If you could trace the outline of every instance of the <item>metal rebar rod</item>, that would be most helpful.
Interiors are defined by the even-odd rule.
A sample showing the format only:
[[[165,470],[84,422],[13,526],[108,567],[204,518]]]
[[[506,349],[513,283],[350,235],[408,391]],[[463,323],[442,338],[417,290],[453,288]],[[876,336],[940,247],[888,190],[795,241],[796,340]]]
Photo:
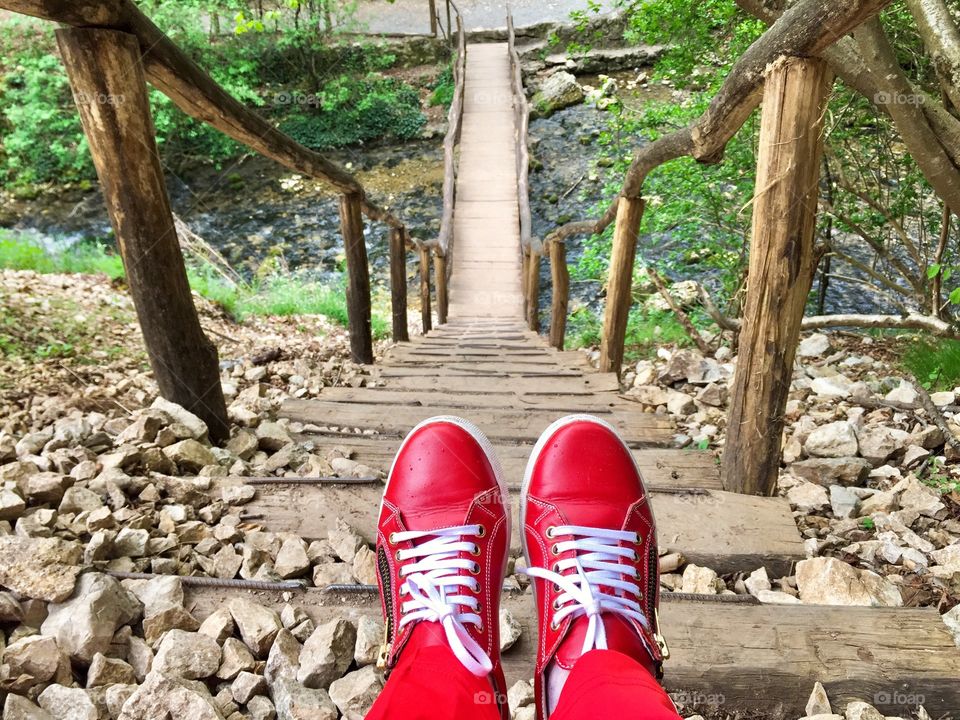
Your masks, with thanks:
[[[270,590],[276,591],[305,590],[306,586],[304,582],[299,580],[277,581],[265,581],[238,579],[226,579],[203,576],[182,576],[147,573],[114,571],[107,571],[110,576],[120,579],[137,579],[150,580],[161,577],[178,577],[184,586],[231,588],[231,589]]]

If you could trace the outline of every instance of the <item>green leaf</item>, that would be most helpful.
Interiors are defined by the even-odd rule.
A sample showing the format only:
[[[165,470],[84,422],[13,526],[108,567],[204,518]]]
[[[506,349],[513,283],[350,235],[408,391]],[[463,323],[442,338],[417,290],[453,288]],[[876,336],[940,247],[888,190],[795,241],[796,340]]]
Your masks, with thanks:
[[[941,269],[941,265],[939,263],[935,263],[930,265],[927,269],[926,274],[928,279],[932,279],[940,273]]]
[[[952,268],[948,268],[943,271],[942,278],[942,282],[947,283],[952,276],[953,272]]]
[[[960,286],[951,292],[949,296],[949,301],[953,304],[960,304]]]

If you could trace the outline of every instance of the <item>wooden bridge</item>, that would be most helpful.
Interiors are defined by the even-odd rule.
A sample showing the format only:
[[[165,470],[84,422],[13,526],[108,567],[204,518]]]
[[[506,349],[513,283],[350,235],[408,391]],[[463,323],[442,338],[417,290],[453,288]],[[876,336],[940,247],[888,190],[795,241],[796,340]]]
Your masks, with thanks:
[[[319,400],[289,400],[282,411],[320,455],[337,447],[368,466],[384,472],[405,433],[420,420],[440,413],[468,416],[489,434],[503,460],[515,503],[526,457],[540,432],[560,414],[589,411],[615,424],[629,444],[651,488],[663,548],[724,574],[765,568],[779,578],[807,555],[789,506],[782,498],[743,493],[753,478],[723,471],[712,453],[669,448],[674,428],[667,417],[646,413],[622,395],[616,373],[594,371],[581,353],[563,351],[568,286],[563,236],[544,244],[532,236],[527,188],[526,103],[511,21],[505,43],[467,44],[462,27],[457,34],[454,95],[445,147],[444,213],[438,238],[417,241],[398,216],[372,202],[349,173],[297,144],[228,96],[172,44],[129,0],[0,0],[0,7],[72,25],[57,35],[120,244],[148,350],[162,394],[204,416],[216,440],[229,433],[214,348],[202,334],[193,308],[158,160],[144,84],[147,79],[185,110],[289,168],[330,181],[341,193],[341,219],[347,258],[351,345],[356,360],[371,363],[370,291],[362,216],[389,227],[394,347],[373,371],[376,387],[326,389]],[[880,708],[887,715],[906,714],[917,696],[935,718],[960,714],[960,654],[934,608],[888,608],[760,605],[751,597],[664,593],[662,626],[673,653],[666,666],[666,686],[687,703],[721,704],[726,711],[760,709],[797,717],[815,681],[822,681],[835,707],[850,699],[905,698]],[[812,239],[810,196],[812,176],[801,168],[817,167],[819,123],[828,80],[816,58],[793,58],[775,65],[766,79],[759,182],[767,190],[757,204],[754,240],[770,235],[762,258],[770,262],[808,252]],[[383,486],[380,479],[223,478],[222,485],[257,482],[259,496],[245,508],[246,518],[274,531],[321,539],[340,517],[374,539],[375,510]],[[757,421],[779,453],[778,396],[790,371],[799,322],[794,300],[805,297],[801,284],[751,267],[751,294],[794,302],[784,318],[758,304],[744,320],[738,386],[743,396],[762,404]],[[600,370],[620,370],[637,235],[643,208],[637,184],[630,177],[611,214],[584,230],[597,231],[616,220]],[[190,587],[189,603],[200,618],[239,593],[252,593],[259,603],[301,605],[315,620],[380,614],[375,587],[355,586],[276,591]],[[536,630],[532,599],[517,586],[506,590],[505,605],[523,624],[523,637],[504,657],[509,682],[532,676]],[[843,34],[885,3],[850,2],[811,30],[810,48]],[[418,253],[423,336],[410,341],[407,325],[407,250]],[[550,257],[553,300],[548,344],[539,334],[540,259]],[[756,99],[759,86],[735,89],[739,112]],[[780,457],[767,454],[754,469],[775,473]],[[119,96],[124,103],[89,103],[82,98]],[[762,69],[774,58],[755,53],[750,59]],[[760,178],[779,177],[777,189],[764,186]]]

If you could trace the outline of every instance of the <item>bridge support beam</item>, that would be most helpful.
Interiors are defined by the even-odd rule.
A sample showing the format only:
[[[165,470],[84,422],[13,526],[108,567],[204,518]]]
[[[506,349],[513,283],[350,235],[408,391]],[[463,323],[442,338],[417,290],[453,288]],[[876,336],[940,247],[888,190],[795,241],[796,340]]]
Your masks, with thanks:
[[[449,302],[448,297],[447,270],[447,257],[438,251],[433,254],[436,291],[437,317],[438,324],[442,325],[447,323]]]
[[[617,211],[609,271],[599,365],[599,371],[620,373],[623,357],[628,317],[632,301],[632,278],[639,228],[644,210],[644,201],[640,198],[621,196],[618,201]]]
[[[346,293],[352,359],[356,362],[366,364],[373,364],[373,350],[371,316],[371,295],[368,260],[363,231],[362,200],[359,193],[349,193],[340,196],[340,216],[348,277]]]
[[[769,67],[764,89],[745,310],[739,340],[739,355],[731,396],[723,463],[728,490],[769,496],[775,492],[779,471],[783,415],[788,396],[801,322],[816,267],[814,241],[824,113],[832,78],[826,63],[820,59],[782,58]]]
[[[523,280],[526,290],[524,294],[526,299],[526,316],[528,327],[538,333],[540,329],[539,312],[540,278],[540,254],[531,248],[526,253],[527,261],[524,265],[525,273]]]
[[[206,422],[212,440],[221,441],[230,437],[226,408],[221,386],[217,350],[203,332],[194,306],[163,176],[147,94],[139,44],[135,36],[105,29],[58,29],[57,39],[115,232],[150,363],[161,395],[193,412]]]
[[[561,241],[554,241],[549,244],[549,251],[552,285],[551,320],[549,341],[551,345],[559,350],[564,350],[565,333],[569,300],[569,271],[567,265],[565,244]]]
[[[389,234],[390,274],[392,321],[392,337],[395,342],[405,342],[409,341],[407,310],[407,283],[405,235],[404,230],[397,228],[391,228]]]
[[[432,329],[432,319],[430,289],[430,277],[431,251],[430,247],[421,244],[419,248],[420,298],[421,302],[421,317],[424,335]]]

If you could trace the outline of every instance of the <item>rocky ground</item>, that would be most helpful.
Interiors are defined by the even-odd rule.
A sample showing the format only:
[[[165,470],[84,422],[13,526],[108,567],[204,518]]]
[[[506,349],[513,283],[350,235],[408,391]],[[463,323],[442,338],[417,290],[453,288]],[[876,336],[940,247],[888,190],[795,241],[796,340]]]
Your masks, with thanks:
[[[182,576],[313,583],[375,582],[374,553],[357,531],[343,524],[320,541],[271,532],[240,514],[257,491],[255,485],[217,485],[221,476],[311,475],[366,476],[375,472],[337,451],[322,455],[294,439],[299,428],[275,417],[283,398],[315,396],[324,386],[366,383],[364,369],[347,361],[345,331],[318,318],[255,320],[239,325],[198,297],[202,324],[219,345],[233,433],[225,448],[211,446],[202,420],[155,395],[128,296],[103,278],[0,273],[3,355],[0,365],[0,682],[4,720],[158,720],[187,713],[201,720],[328,720],[361,718],[384,683],[375,661],[383,627],[376,621],[335,620],[318,628],[294,603],[277,612],[247,600],[235,600],[201,622],[185,608]],[[703,593],[751,593],[764,602],[937,606],[960,641],[960,495],[946,433],[917,402],[916,392],[865,338],[815,335],[804,339],[791,395],[781,489],[793,506],[810,555],[789,578],[769,578],[763,570],[723,577],[674,555],[662,557],[664,590]],[[728,382],[734,368],[729,351],[722,348],[712,357],[664,348],[656,360],[640,362],[624,379],[639,411],[669,413],[678,421],[677,445],[721,448]],[[821,688],[814,688],[807,714],[825,720],[883,720],[881,712],[863,703],[832,709]],[[520,682],[509,691],[515,718],[533,718],[530,684]],[[947,432],[957,433],[953,392],[932,395]],[[506,614],[501,619],[505,645],[517,641],[519,626]],[[508,583],[526,585],[524,576],[510,576]],[[128,573],[151,573],[161,577],[131,578]],[[725,719],[722,708],[705,714]]]

